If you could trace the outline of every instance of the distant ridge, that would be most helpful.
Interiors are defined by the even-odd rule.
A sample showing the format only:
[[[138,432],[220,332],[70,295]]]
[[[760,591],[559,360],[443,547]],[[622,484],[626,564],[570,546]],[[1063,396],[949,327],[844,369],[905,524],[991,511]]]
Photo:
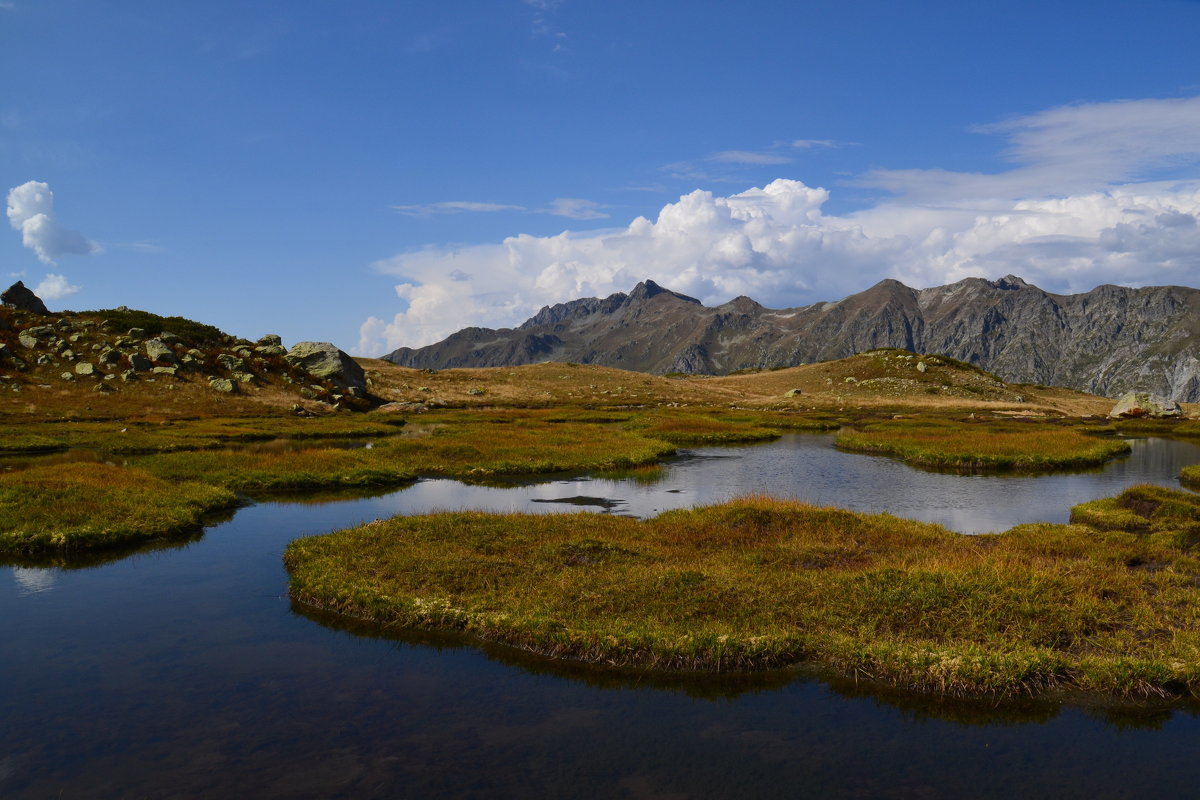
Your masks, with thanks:
[[[1057,296],[1010,274],[996,282],[972,277],[949,285],[918,290],[890,279],[842,300],[780,310],[767,309],[744,295],[714,308],[645,280],[629,292],[547,306],[516,329],[465,328],[439,343],[420,348],[400,348],[383,358],[401,366],[428,368],[507,366],[549,361],[590,363],[644,372],[725,374],[738,369],[781,367],[841,358],[879,347],[899,347],[916,352],[944,354],[980,366],[1011,382],[1058,385],[1109,396],[1132,390],[1153,391],[1183,402],[1200,402],[1200,290],[1176,286],[1128,288],[1105,284],[1083,294]]]

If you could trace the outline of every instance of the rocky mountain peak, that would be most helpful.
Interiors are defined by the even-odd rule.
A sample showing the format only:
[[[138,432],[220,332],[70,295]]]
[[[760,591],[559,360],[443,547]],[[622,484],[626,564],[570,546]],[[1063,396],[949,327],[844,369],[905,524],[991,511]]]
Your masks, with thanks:
[[[546,307],[516,330],[479,330],[468,338],[455,334],[442,343],[418,349],[401,348],[385,358],[400,365],[422,368],[505,366],[557,359],[648,372],[725,373],[739,369],[780,367],[842,358],[882,346],[950,356],[991,371],[1012,382],[1060,385],[1115,397],[1130,390],[1150,391],[1181,401],[1200,402],[1200,290],[1182,287],[1148,287],[1137,289],[1107,285],[1079,295],[1051,295],[1013,274],[994,281],[973,276],[949,285],[915,290],[891,278],[842,300],[789,309],[770,310],[745,296],[713,308],[647,280],[638,284],[629,295],[615,294],[605,299],[587,298]]]

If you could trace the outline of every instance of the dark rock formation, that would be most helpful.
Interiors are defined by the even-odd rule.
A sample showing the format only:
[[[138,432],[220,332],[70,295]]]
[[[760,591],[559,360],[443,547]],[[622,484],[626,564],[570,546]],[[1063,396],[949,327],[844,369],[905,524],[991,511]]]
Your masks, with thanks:
[[[516,329],[465,328],[440,343],[417,349],[400,348],[384,358],[399,365],[421,368],[503,366],[550,361],[575,361],[657,373],[675,372],[721,374],[740,369],[781,367],[845,357],[878,347],[898,347],[917,352],[945,354],[994,372],[1007,381],[1067,386],[1112,397],[1133,390],[1154,392],[1179,401],[1200,402],[1200,290],[1175,286],[1131,288],[1106,285],[1078,295],[1053,295],[1010,275],[996,282],[973,277],[950,285],[917,290],[891,279],[839,301],[781,310],[768,309],[743,296],[714,308],[646,281],[627,294],[582,299],[546,307]]]
[[[0,300],[6,305],[19,310],[42,315],[49,315],[50,313],[40,298],[23,284],[23,282],[19,280],[0,294]]]

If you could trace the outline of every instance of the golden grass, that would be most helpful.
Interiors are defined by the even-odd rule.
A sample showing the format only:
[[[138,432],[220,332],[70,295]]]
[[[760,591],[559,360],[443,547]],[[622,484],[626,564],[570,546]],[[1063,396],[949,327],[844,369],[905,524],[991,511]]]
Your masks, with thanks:
[[[1200,564],[1184,532],[1193,530],[1197,496],[1170,491],[1160,498],[1159,535],[1072,525],[1022,525],[1004,534],[974,537],[952,533],[936,525],[757,497],[686,511],[672,511],[646,521],[592,514],[539,515],[459,513],[397,518],[291,543],[285,554],[294,599],[303,604],[400,627],[454,629],[553,657],[671,670],[746,670],[804,662],[917,690],[953,695],[1024,694],[1051,688],[1072,688],[1131,696],[1200,694]]]
[[[966,422],[930,419],[879,422],[842,430],[836,438],[836,445],[845,450],[894,456],[918,466],[968,471],[989,470],[1034,471],[1098,466],[1115,457],[1129,452],[1131,447],[1126,442],[1055,424],[999,420],[980,422]]]
[[[97,463],[69,463],[36,467],[0,476],[0,552],[21,553],[49,550],[71,550],[107,547],[181,533],[195,526],[205,513],[234,505],[237,497],[227,490],[192,482],[172,483],[142,471]]]

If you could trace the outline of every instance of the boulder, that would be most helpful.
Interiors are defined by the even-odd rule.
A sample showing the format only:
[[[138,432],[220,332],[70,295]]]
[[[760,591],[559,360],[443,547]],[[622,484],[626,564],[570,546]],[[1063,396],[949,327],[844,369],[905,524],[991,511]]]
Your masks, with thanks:
[[[1179,417],[1183,414],[1179,404],[1160,395],[1147,392],[1129,392],[1122,395],[1109,414],[1109,418],[1140,418],[1144,417],[1159,418]]]
[[[165,343],[160,339],[155,338],[146,341],[145,346],[146,354],[151,361],[160,361],[171,364],[177,364],[178,360],[173,350]]]
[[[280,336],[273,334],[266,334],[258,340],[258,345],[269,346],[279,346],[282,344],[282,340]]]
[[[292,366],[302,369],[310,375],[316,378],[330,381],[346,389],[348,393],[354,396],[362,396],[366,392],[365,371],[347,354],[330,343],[320,342],[301,342],[292,346],[284,357]]]
[[[246,367],[244,359],[238,357],[230,354],[223,353],[217,356],[217,360],[223,368],[231,372],[244,371]]]
[[[787,391],[784,396],[787,397],[795,397],[800,395],[803,393],[801,389],[797,388],[794,388]]]
[[[24,286],[23,282],[19,280],[0,294],[0,300],[5,305],[24,311],[47,316],[50,313],[40,298],[33,292]]]
[[[236,393],[238,389],[238,383],[229,379],[221,378],[210,378],[209,383],[210,387],[215,391],[223,393]]]
[[[135,371],[142,372],[150,370],[152,366],[152,364],[149,359],[139,353],[135,353],[129,356],[130,367]]]
[[[96,374],[96,369],[94,365],[89,362],[84,361],[75,365],[75,374],[82,376],[92,376]]]

